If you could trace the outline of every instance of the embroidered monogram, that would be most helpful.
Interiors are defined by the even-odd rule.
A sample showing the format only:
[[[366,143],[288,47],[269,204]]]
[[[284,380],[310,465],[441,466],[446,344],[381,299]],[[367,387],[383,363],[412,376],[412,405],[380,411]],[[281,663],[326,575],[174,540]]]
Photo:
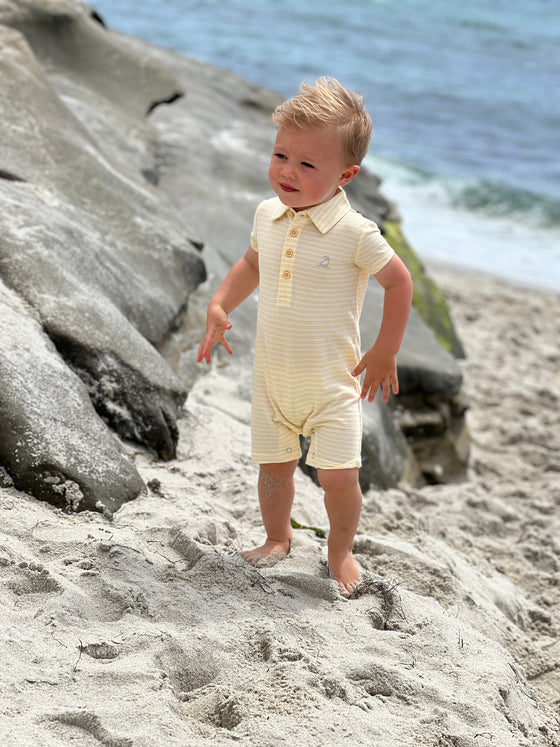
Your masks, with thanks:
[[[319,262],[317,266],[320,267],[325,268],[329,268],[330,258],[329,256],[324,256],[324,258]]]

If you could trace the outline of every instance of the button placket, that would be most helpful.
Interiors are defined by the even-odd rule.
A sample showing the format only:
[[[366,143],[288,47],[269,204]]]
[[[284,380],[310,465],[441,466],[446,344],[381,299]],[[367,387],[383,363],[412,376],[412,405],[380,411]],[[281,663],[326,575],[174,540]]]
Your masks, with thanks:
[[[290,223],[284,242],[280,266],[280,273],[277,300],[278,306],[289,306],[291,301],[291,297],[294,269],[295,258],[298,240],[301,230],[301,217],[297,215]]]

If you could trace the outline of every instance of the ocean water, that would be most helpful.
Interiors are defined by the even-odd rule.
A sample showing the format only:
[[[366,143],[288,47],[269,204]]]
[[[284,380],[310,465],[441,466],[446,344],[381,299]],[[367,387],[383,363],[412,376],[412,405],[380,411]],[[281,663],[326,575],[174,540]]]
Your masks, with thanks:
[[[480,271],[520,284],[560,292],[560,5],[556,0],[473,0],[465,4],[439,0],[310,0],[94,0],[91,4],[109,27],[231,70],[255,83],[291,97],[303,81],[311,82],[324,74],[363,94],[374,123],[372,143],[366,162],[383,180],[382,191],[399,205],[405,233],[421,257],[470,270]]]

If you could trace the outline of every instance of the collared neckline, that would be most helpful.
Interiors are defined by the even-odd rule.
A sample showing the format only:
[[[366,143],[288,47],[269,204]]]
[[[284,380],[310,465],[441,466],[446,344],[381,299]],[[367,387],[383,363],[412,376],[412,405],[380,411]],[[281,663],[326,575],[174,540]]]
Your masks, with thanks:
[[[328,201],[304,211],[294,211],[294,209],[284,205],[277,196],[276,199],[278,203],[273,212],[271,217],[273,221],[280,219],[287,213],[292,214],[292,217],[298,216],[308,216],[321,233],[325,234],[338,223],[351,208],[344,190],[340,186],[337,193]]]

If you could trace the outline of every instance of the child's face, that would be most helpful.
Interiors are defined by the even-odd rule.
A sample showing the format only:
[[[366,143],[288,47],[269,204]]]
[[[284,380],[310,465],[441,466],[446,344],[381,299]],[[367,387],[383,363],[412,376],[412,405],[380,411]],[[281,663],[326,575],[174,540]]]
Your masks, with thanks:
[[[307,209],[328,201],[336,194],[338,187],[346,184],[359,172],[359,166],[346,164],[344,160],[341,138],[338,133],[329,128],[313,129],[295,129],[279,128],[273,150],[269,171],[269,179],[272,187],[283,204],[298,211]]]

